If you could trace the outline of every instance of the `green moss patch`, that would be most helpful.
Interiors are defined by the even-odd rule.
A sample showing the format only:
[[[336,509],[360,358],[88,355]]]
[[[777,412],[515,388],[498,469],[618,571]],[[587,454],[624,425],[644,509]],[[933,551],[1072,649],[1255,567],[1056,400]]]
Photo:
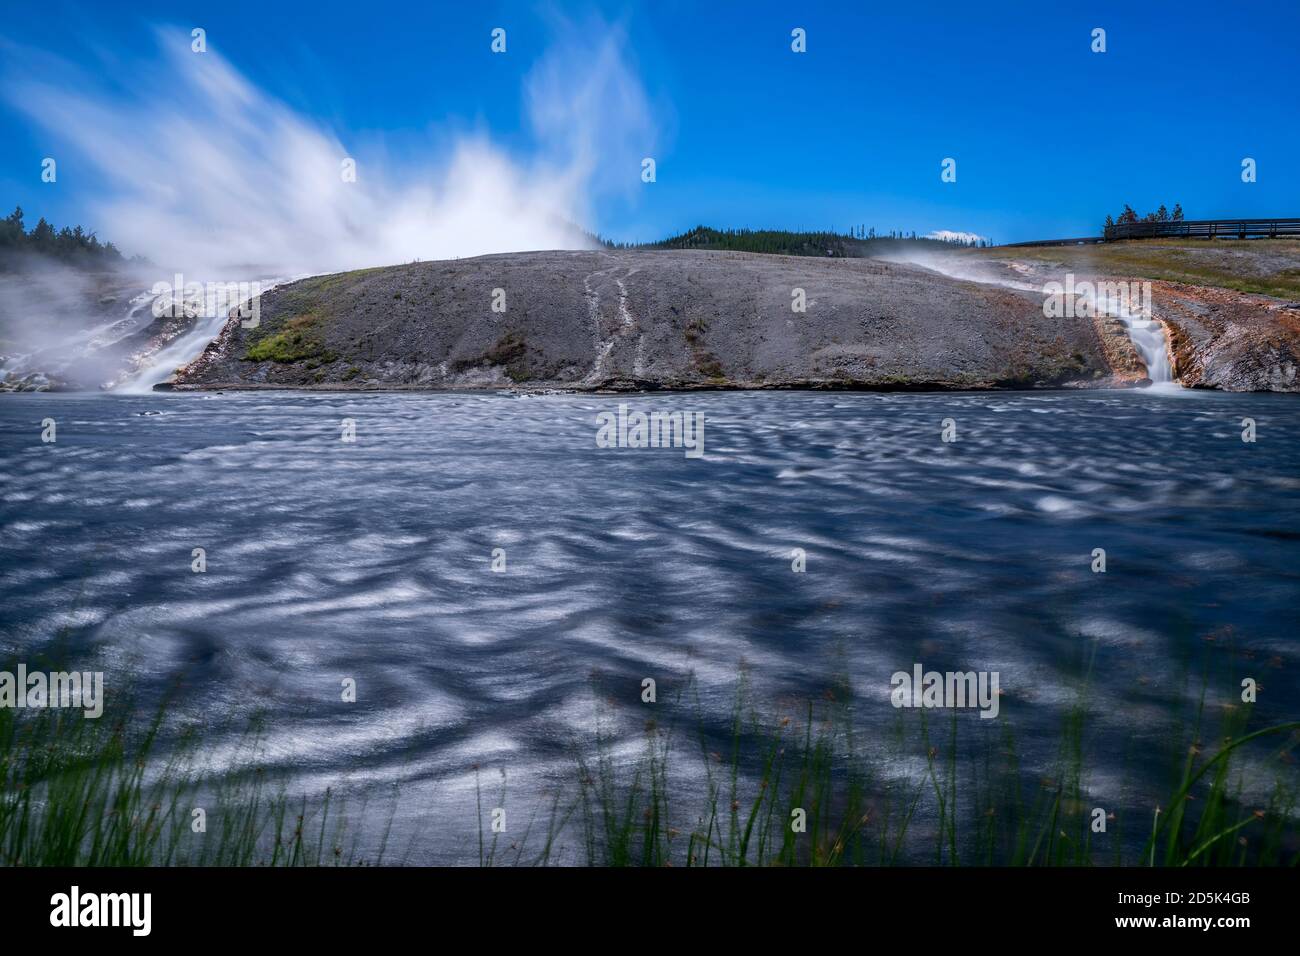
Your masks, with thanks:
[[[318,365],[335,361],[335,356],[325,348],[317,329],[319,318],[314,312],[291,318],[280,331],[264,334],[248,346],[244,355],[246,361],[271,361],[279,363],[289,363],[310,360]]]

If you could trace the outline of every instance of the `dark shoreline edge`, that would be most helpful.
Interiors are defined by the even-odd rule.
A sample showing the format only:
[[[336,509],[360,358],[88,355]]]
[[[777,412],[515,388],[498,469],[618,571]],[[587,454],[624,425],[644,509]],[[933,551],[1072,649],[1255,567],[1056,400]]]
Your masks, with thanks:
[[[1065,383],[1037,385],[910,383],[886,384],[844,383],[733,383],[703,384],[685,383],[663,384],[641,383],[624,387],[600,386],[596,387],[529,385],[440,386],[396,385],[354,386],[338,383],[303,386],[261,383],[197,384],[176,384],[164,382],[154,385],[151,391],[165,393],[277,392],[304,393],[410,393],[472,395],[477,394],[515,394],[535,396],[563,394],[602,396],[734,392],[881,393],[980,393],[984,394],[1041,393],[1068,393],[1106,391],[1141,391],[1151,386],[1150,382],[1108,382],[1099,383]],[[1197,391],[1225,391],[1217,388],[1199,387]],[[83,391],[79,394],[95,394]]]

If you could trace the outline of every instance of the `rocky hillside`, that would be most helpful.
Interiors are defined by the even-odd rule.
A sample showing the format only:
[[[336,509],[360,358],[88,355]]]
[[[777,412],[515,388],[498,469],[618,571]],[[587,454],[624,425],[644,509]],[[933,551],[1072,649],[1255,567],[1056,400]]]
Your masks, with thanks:
[[[419,263],[311,278],[263,294],[259,327],[247,330],[233,318],[207,350],[167,384],[176,388],[269,387],[458,389],[496,387],[603,389],[732,387],[976,388],[1111,385],[1138,382],[1145,372],[1121,329],[1088,320],[1055,320],[1044,317],[1041,294],[955,279],[914,266],[859,259],[824,259],[697,251],[538,252]]]
[[[1155,314],[1164,324],[1172,352],[1174,376],[1185,386],[1233,391],[1269,391],[1300,392],[1300,304],[1220,289],[1157,281],[1154,285]]]
[[[1239,391],[1300,392],[1300,240],[1145,240],[1082,246],[964,250],[949,257],[955,269],[993,281],[1010,279],[1041,288],[1046,281],[1062,281],[1068,272],[1080,280],[1151,280],[1153,315],[1165,328],[1175,378],[1186,387]]]

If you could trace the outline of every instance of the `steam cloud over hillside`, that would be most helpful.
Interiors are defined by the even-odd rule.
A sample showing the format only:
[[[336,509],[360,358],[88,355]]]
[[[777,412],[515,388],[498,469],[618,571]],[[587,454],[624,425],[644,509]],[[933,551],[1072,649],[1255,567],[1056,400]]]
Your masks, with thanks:
[[[257,87],[213,50],[195,53],[187,30],[158,29],[156,56],[128,71],[120,86],[36,51],[8,45],[5,97],[49,137],[54,158],[61,147],[92,164],[108,188],[87,209],[100,231],[130,253],[143,254],[160,266],[211,276],[319,273],[408,261],[546,248],[578,248],[590,243],[582,231],[593,196],[638,184],[639,161],[654,145],[654,132],[645,91],[625,60],[619,31],[604,27],[565,31],[566,41],[549,49],[527,73],[522,94],[534,141],[526,157],[510,154],[481,133],[454,136],[448,148],[430,148],[427,162],[399,165],[386,160],[382,146],[369,150],[350,144]],[[343,163],[356,162],[355,182],[345,181]]]

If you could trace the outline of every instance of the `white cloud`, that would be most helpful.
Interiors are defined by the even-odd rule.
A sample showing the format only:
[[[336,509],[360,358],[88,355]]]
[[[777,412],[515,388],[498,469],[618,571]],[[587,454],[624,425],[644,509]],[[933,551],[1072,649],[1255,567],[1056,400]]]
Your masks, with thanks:
[[[987,237],[968,232],[948,230],[936,230],[927,234],[924,238],[952,242],[968,242],[972,243],[982,241],[987,241]]]

